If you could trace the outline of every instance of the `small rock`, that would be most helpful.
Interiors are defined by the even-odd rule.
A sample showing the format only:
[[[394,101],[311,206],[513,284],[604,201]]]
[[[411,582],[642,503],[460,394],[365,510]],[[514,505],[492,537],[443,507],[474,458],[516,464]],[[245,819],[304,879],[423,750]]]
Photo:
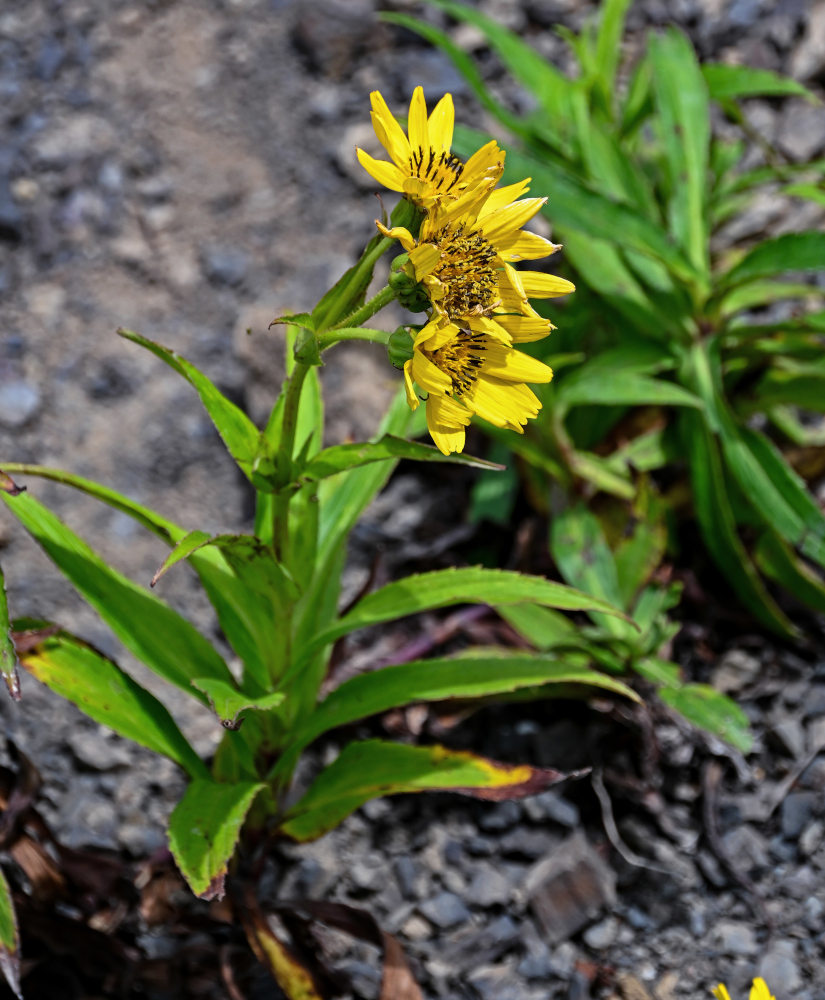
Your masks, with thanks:
[[[401,933],[408,941],[417,942],[426,940],[432,936],[433,930],[431,924],[418,914],[412,914],[401,927]]]
[[[817,76],[825,67],[825,3],[820,0],[807,11],[805,35],[795,51],[791,60],[790,73],[793,77],[804,81]]]
[[[420,904],[419,908],[421,913],[434,925],[440,929],[446,929],[469,920],[470,913],[463,901],[457,896],[450,892],[442,892]]]
[[[825,147],[825,119],[820,106],[813,106],[795,101],[781,120],[777,136],[777,143],[784,153],[797,162],[807,162]]]
[[[580,815],[577,807],[553,791],[547,791],[524,800],[523,806],[529,818],[535,822],[548,819],[562,826],[572,829],[576,828],[580,823]]]
[[[105,153],[115,145],[116,140],[114,131],[107,120],[94,114],[83,112],[65,116],[38,135],[33,145],[34,159],[39,165],[50,168],[60,168],[70,163],[87,159]]]
[[[553,943],[565,940],[591,922],[602,910],[616,903],[616,878],[614,872],[588,842],[583,833],[576,833],[569,838],[547,858],[535,865],[525,878],[524,889],[530,906],[548,941]]]
[[[781,808],[781,827],[783,836],[789,840],[796,840],[812,817],[818,798],[814,792],[801,791],[789,793],[783,801]]]
[[[67,739],[68,745],[77,761],[86,768],[97,771],[106,771],[127,766],[131,763],[132,757],[127,746],[117,737],[113,736],[101,726],[97,730],[77,729],[70,733]]]
[[[728,920],[719,920],[713,929],[712,934],[713,945],[723,954],[730,955],[753,956],[758,952],[759,948],[755,933],[752,927],[746,924]]]
[[[768,984],[780,984],[784,994],[789,995],[801,985],[802,981],[796,958],[796,946],[794,942],[787,939],[774,941],[759,962],[759,974]]]
[[[546,829],[533,829],[520,825],[507,833],[499,840],[499,849],[501,854],[507,856],[516,856],[531,860],[547,855],[552,845],[552,839]]]
[[[809,930],[816,932],[820,931],[824,923],[825,911],[825,905],[817,896],[810,896],[805,902],[803,908],[803,912],[805,923]]]
[[[771,729],[768,734],[774,744],[791,757],[796,759],[803,755],[805,747],[805,732],[800,722],[794,718],[787,718]]]
[[[714,672],[712,682],[716,689],[724,693],[731,693],[739,691],[756,680],[760,674],[762,669],[761,663],[757,658],[742,650],[734,649],[724,654]],[[771,199],[771,203],[767,210],[773,210],[775,206],[775,199]],[[764,223],[760,220],[757,231],[761,229]]]
[[[230,286],[240,285],[246,277],[248,269],[248,261],[245,253],[230,247],[213,246],[204,251],[202,261],[204,272],[209,279],[215,283]]]
[[[0,424],[12,429],[21,428],[35,416],[41,406],[41,394],[35,385],[22,379],[13,379],[0,383]]]
[[[806,857],[812,856],[818,848],[823,839],[823,833],[825,833],[825,827],[822,821],[816,820],[808,825],[803,831],[799,839],[799,849],[802,855]]]
[[[736,859],[738,865],[745,864],[751,873],[754,869],[763,870],[769,866],[770,862],[767,845],[764,838],[751,826],[747,824],[742,824],[735,827],[723,837],[723,843],[728,856]]]
[[[484,808],[480,817],[479,826],[486,831],[501,831],[509,829],[518,823],[521,817],[521,808],[519,802],[511,799],[503,801],[490,808]]]
[[[404,899],[412,901],[418,898],[416,887],[420,870],[416,863],[408,856],[404,855],[397,858],[392,862],[398,886]]]
[[[602,950],[611,946],[615,941],[617,937],[619,929],[619,921],[614,917],[609,917],[593,925],[586,930],[583,935],[584,942],[591,948],[595,950]]]
[[[512,887],[509,881],[501,871],[488,864],[480,864],[474,867],[474,875],[465,895],[466,901],[472,905],[484,908],[500,904],[505,905],[510,899],[512,892]]]

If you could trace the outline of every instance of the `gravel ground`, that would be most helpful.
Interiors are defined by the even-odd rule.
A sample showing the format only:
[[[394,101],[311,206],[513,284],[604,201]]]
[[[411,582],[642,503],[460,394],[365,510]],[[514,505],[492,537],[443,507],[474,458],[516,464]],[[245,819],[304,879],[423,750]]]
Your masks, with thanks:
[[[35,0],[0,8],[0,297],[0,458],[63,466],[112,486],[184,523],[218,532],[248,529],[251,499],[191,393],[155,359],[113,335],[119,324],[131,327],[182,352],[260,419],[282,371],[280,334],[265,329],[273,314],[309,307],[358,253],[377,215],[372,183],[354,162],[353,146],[369,140],[368,91],[378,87],[399,108],[419,81],[430,97],[453,91],[460,121],[475,123],[479,114],[457,74],[441,55],[377,20],[374,0],[184,0],[138,4],[84,0]],[[272,892],[349,900],[368,907],[406,946],[427,997],[665,1000],[703,997],[721,977],[740,995],[751,975],[762,973],[781,1000],[819,1000],[825,993],[825,659],[819,626],[811,649],[793,653],[756,636],[715,636],[697,626],[686,629],[679,646],[684,667],[736,694],[753,720],[757,746],[746,761],[661,715],[649,725],[584,706],[538,706],[465,721],[448,738],[499,757],[561,767],[596,763],[596,777],[528,801],[490,806],[439,796],[375,802],[314,846],[282,852]],[[45,814],[67,843],[116,847],[137,860],[163,844],[163,820],[181,792],[176,770],[113,737],[24,676],[22,704],[0,703],[6,729],[45,775]],[[816,88],[825,81],[825,3],[806,0],[639,0],[631,10],[629,47],[650,24],[680,23],[704,55],[789,72]],[[5,514],[0,539],[13,614],[48,616],[117,656],[118,645]],[[398,379],[375,348],[349,344],[324,371],[329,441],[370,434]],[[148,580],[165,553],[127,519],[47,483],[28,484],[109,559],[139,580]],[[479,5],[563,64],[564,47],[547,29],[558,20],[576,28],[594,5],[573,0],[485,0]],[[804,159],[825,151],[825,115],[801,102],[754,102],[751,120],[791,158]],[[403,472],[360,536],[356,556],[403,546],[399,522],[417,539],[427,524],[417,479]],[[728,239],[817,224],[777,199],[754,207]],[[185,567],[167,580],[163,596],[209,631],[209,611]],[[175,709],[188,734],[205,753],[215,740],[215,720],[183,702]],[[375,961],[348,953],[358,996],[375,996]],[[490,84],[517,106],[525,100],[484,56]],[[468,479],[444,473],[438,488],[454,499]],[[464,28],[454,34],[463,46],[480,52],[479,38]],[[420,3],[386,4],[419,13]]]

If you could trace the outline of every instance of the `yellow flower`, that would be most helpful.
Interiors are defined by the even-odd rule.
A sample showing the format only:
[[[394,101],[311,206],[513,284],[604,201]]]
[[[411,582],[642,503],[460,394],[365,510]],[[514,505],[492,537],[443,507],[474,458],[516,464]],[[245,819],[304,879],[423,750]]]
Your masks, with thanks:
[[[428,117],[422,86],[414,89],[409,109],[407,136],[392,114],[379,90],[371,93],[372,121],[375,133],[389,155],[391,162],[376,159],[360,148],[356,150],[359,161],[366,171],[380,183],[391,190],[399,192],[423,209],[457,198],[467,190],[482,186],[493,187],[501,176],[505,154],[493,140],[481,148],[465,163],[451,151],[454,125],[454,109],[451,94],[445,94]]]
[[[465,443],[465,428],[474,413],[497,426],[523,433],[523,425],[538,414],[541,403],[525,382],[549,382],[554,374],[550,367],[512,347],[511,342],[532,337],[519,338],[518,334],[501,337],[499,328],[483,317],[473,318],[462,324],[457,324],[436,315],[416,336],[413,347],[413,357],[404,364],[404,376],[408,402],[413,410],[420,405],[415,384],[427,393],[426,414],[428,428],[435,444],[443,454],[462,451]]]
[[[749,1000],[775,1000],[775,998],[771,993],[764,979],[759,977],[754,979],[749,996]],[[718,1000],[731,1000],[730,995],[727,989],[723,984],[720,984],[712,990],[713,996]]]
[[[529,303],[529,297],[555,297],[574,291],[574,285],[565,279],[539,271],[518,271],[512,266],[514,261],[535,259],[553,254],[559,247],[539,235],[521,231],[521,227],[539,211],[547,200],[542,198],[519,198],[527,189],[527,180],[492,191],[484,190],[469,191],[451,204],[435,207],[423,221],[417,241],[403,226],[388,229],[378,222],[379,229],[386,235],[398,239],[409,255],[409,264],[415,279],[425,287],[434,311],[445,319],[460,323],[484,316],[492,326],[488,331],[508,343],[515,332],[521,340],[535,340],[546,336],[554,328],[550,321],[542,318]]]

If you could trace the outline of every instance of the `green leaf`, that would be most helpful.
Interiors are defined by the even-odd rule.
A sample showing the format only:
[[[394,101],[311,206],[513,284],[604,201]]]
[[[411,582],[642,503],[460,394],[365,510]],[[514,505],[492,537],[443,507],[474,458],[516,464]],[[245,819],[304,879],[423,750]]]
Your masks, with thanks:
[[[704,63],[701,68],[711,99],[721,101],[759,96],[801,96],[813,101],[817,100],[811,92],[797,81],[769,70],[745,66],[711,63]]]
[[[0,672],[11,696],[16,701],[20,700],[20,691],[17,655],[11,635],[11,628],[3,572],[0,566]]]
[[[402,458],[423,461],[449,462],[487,469],[501,469],[499,465],[485,460],[462,454],[443,455],[437,448],[414,441],[410,441],[386,433],[376,441],[370,442],[336,445],[325,449],[303,467],[300,473],[299,482],[316,481],[341,472],[374,462]]]
[[[498,614],[539,651],[551,650],[555,645],[575,643],[578,631],[571,619],[557,611],[539,605],[523,604],[495,606]]]
[[[626,16],[631,0],[604,0],[601,6],[599,17],[599,25],[596,48],[596,63],[599,81],[606,96],[611,97],[616,93],[615,79],[621,53],[621,42]]]
[[[825,187],[820,183],[797,183],[784,187],[783,194],[812,201],[820,205],[825,206]]]
[[[685,409],[680,417],[683,439],[690,467],[696,518],[709,553],[721,571],[728,579],[740,600],[761,623],[781,635],[795,635],[795,629],[767,591],[738,535],[725,481],[718,447],[701,416],[693,411]]]
[[[552,516],[550,527],[550,550],[561,574],[568,583],[593,596],[616,607],[624,607],[615,562],[598,518],[581,502]],[[620,637],[627,637],[634,633],[628,622],[589,612],[592,619],[611,634]]]
[[[659,687],[676,688],[681,687],[681,669],[678,664],[655,657],[644,657],[634,661],[633,668],[640,676]]]
[[[521,796],[546,787],[566,777],[558,772],[542,772],[527,765],[502,764],[462,751],[449,750],[440,746],[418,747],[373,740],[348,745],[334,762],[322,771],[304,795],[287,813],[280,827],[280,832],[300,842],[314,839],[329,831],[361,805],[373,798],[386,795],[434,790],[448,790],[495,799]]]
[[[746,281],[788,272],[825,269],[825,232],[813,230],[794,233],[790,233],[764,241],[746,254],[721,280],[720,284],[723,289],[729,289]]]
[[[249,711],[269,712],[282,704],[286,696],[281,692],[275,692],[256,698],[251,698],[225,682],[207,678],[193,680],[193,685],[206,694],[213,709],[224,727],[230,729],[238,729],[245,713]]]
[[[631,373],[617,374],[612,378],[606,378],[602,372],[585,373],[581,371],[560,382],[557,392],[557,400],[567,406],[584,405],[650,405],[702,407],[702,400],[678,384]]]
[[[254,623],[249,623],[249,590],[238,581],[221,552],[216,548],[204,547],[192,553],[189,558],[216,612],[223,632],[251,675],[264,685],[268,677],[266,662],[267,646],[260,646],[260,638],[256,639]],[[126,514],[170,546],[180,543],[188,534],[186,529],[115,491],[91,480],[57,469],[22,463],[7,466],[20,474],[33,475],[70,486]]]
[[[351,611],[336,622],[316,642],[322,645],[355,630],[424,611],[457,604],[472,603],[503,605],[527,602],[564,610],[600,611],[608,615],[623,617],[621,611],[599,596],[586,594],[557,582],[516,572],[478,567],[439,570],[410,576],[389,584],[362,598]]]
[[[755,547],[755,561],[763,572],[809,608],[821,614],[825,614],[825,581],[802,561],[788,544],[774,531],[769,529],[761,535]]]
[[[520,480],[516,467],[512,461],[513,455],[501,442],[494,442],[490,452],[491,458],[505,462],[510,459],[510,466],[499,465],[495,468],[482,471],[476,479],[471,494],[471,502],[467,517],[470,524],[478,524],[485,521],[502,526],[509,526],[520,487]]]
[[[45,634],[41,641],[21,654],[22,666],[36,678],[96,721],[109,727],[121,735],[174,761],[192,777],[207,776],[207,768],[181,732],[165,706],[108,658],[81,640],[65,632],[60,631],[50,635]]]
[[[232,785],[222,784],[206,779],[199,779],[190,783],[182,799],[170,816],[169,829],[169,845],[178,867],[195,894],[210,899],[223,897],[223,884],[229,862],[239,838],[242,826],[255,799],[266,786],[256,782],[242,782]]]
[[[3,501],[85,599],[109,626],[125,647],[160,676],[189,693],[202,698],[190,685],[194,677],[207,676],[232,682],[231,674],[223,660],[211,644],[185,619],[151,594],[106,564],[87,544],[30,494],[10,498],[0,494]]]
[[[324,732],[391,709],[416,702],[482,698],[516,691],[527,687],[559,685],[584,685],[607,690],[637,700],[635,693],[621,682],[586,667],[575,666],[560,659],[530,653],[502,651],[496,654],[488,650],[488,655],[469,654],[461,657],[424,660],[388,667],[355,677],[343,683],[323,700],[293,738],[288,751],[302,749]]]
[[[626,467],[617,468],[612,461],[590,452],[578,449],[569,454],[569,461],[570,467],[576,476],[594,485],[597,489],[624,500],[630,501],[634,498],[636,491]]]
[[[677,30],[671,30],[650,39],[649,52],[653,73],[654,92],[659,115],[657,120],[659,136],[664,146],[670,182],[669,219],[671,230],[694,268],[704,276],[709,271],[708,250],[708,233],[705,202],[708,185],[710,122],[708,91],[695,53],[689,40]]]
[[[699,276],[695,266],[690,263],[659,226],[643,217],[636,209],[605,197],[588,187],[572,174],[555,165],[548,164],[536,157],[508,149],[504,179],[509,182],[528,176],[532,177],[535,189],[548,197],[551,208],[546,211],[556,227],[567,230],[576,230],[585,235],[602,239],[614,245],[632,249],[663,262],[673,274],[682,279],[693,280]]]
[[[120,328],[117,332],[120,336],[148,349],[189,382],[197,392],[215,427],[233,458],[250,481],[256,482],[256,459],[258,455],[260,436],[259,431],[243,411],[223,395],[211,381],[189,362],[171,349],[162,346],[134,332]]]
[[[658,692],[661,699],[693,724],[718,736],[743,753],[749,753],[753,742],[747,717],[740,707],[730,698],[707,685],[699,684],[692,684],[674,688],[663,687]]]
[[[821,290],[815,286],[799,283],[761,281],[761,280],[744,283],[734,288],[723,297],[719,305],[720,316],[729,317],[741,311],[783,300],[803,298],[813,295],[822,295]]]
[[[0,967],[8,985],[18,1000],[22,1000],[20,977],[20,946],[18,925],[11,891],[4,874],[0,869]]]

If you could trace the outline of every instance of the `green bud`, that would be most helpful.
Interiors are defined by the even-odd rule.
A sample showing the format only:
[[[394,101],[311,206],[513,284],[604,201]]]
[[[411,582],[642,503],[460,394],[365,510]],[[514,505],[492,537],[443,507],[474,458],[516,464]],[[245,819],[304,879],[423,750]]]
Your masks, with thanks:
[[[395,258],[392,263],[388,283],[401,305],[412,312],[422,312],[430,308],[431,303],[425,287],[415,280],[413,267],[409,260],[409,254],[403,253]]]
[[[410,360],[413,355],[413,335],[412,331],[409,327],[401,326],[396,329],[390,336],[387,346],[389,359],[392,365],[398,369],[402,369],[406,361]]]

